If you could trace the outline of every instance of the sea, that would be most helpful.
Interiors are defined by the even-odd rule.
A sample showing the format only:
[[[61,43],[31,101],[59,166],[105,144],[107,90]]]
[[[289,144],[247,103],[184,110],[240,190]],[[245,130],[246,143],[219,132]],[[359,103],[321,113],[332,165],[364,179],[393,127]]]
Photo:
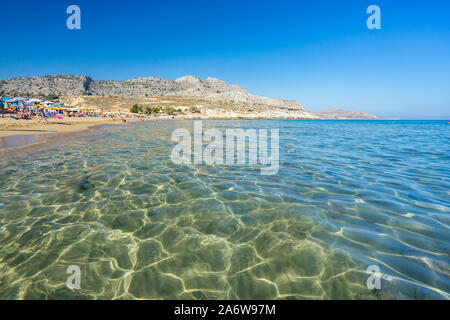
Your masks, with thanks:
[[[450,125],[448,121],[352,120],[309,121],[295,120],[202,120],[202,130],[214,129],[225,136],[228,129],[278,131],[277,161],[277,170],[269,175],[261,174],[262,163],[175,163],[171,155],[178,142],[172,138],[177,128],[193,134],[195,122],[188,120],[133,121],[126,124],[101,126],[84,132],[49,138],[27,139],[39,143],[0,154],[0,299],[370,299],[450,299]],[[202,141],[201,148],[206,148],[208,142]],[[15,148],[20,139],[13,139]]]

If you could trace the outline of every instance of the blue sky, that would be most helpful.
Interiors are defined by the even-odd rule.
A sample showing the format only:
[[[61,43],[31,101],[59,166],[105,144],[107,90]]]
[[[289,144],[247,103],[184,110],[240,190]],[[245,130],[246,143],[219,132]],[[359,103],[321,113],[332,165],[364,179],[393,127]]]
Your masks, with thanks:
[[[306,1],[224,0],[146,1],[142,0],[112,1],[77,0],[65,1],[26,0],[22,1],[1,1],[0,6],[0,31],[3,45],[0,51],[0,79],[21,76],[37,76],[60,73],[89,75],[95,80],[113,79],[118,80],[144,76],[154,76],[171,79],[190,74],[205,78],[209,76],[216,77],[232,84],[238,84],[255,94],[299,101],[307,110],[320,110],[333,107],[368,112],[383,117],[393,117],[407,119],[450,119],[450,1],[354,0]],[[68,30],[66,26],[66,8],[72,4],[80,5],[82,30]],[[368,30],[366,9],[371,3],[381,7],[381,30]]]

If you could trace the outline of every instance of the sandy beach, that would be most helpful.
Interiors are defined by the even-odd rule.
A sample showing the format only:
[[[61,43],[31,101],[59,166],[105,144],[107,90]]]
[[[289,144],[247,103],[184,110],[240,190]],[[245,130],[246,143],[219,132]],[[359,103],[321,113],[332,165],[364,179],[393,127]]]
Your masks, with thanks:
[[[3,118],[0,118],[0,137],[5,137],[9,136],[22,135],[45,134],[52,133],[64,133],[85,130],[91,126],[109,123],[121,123],[122,119],[102,118],[91,118],[85,117],[79,118],[49,119],[48,122],[35,120],[17,120],[7,117]]]

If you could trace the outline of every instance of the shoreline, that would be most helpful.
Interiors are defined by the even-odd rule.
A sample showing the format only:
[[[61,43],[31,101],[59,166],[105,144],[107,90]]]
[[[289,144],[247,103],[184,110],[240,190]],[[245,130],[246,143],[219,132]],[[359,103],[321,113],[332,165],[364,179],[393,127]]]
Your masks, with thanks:
[[[10,118],[0,118],[0,138],[15,136],[20,136],[42,134],[56,134],[83,131],[94,125],[123,123],[122,119],[112,118],[80,118],[49,119],[49,123],[35,120],[17,120]],[[154,117],[148,116],[142,120],[131,119],[127,119],[127,123],[135,121],[148,121],[171,120],[249,120],[292,120],[315,121],[355,120],[378,121],[382,120],[401,121],[401,119],[386,119],[382,118],[376,119],[328,119],[324,118],[320,119],[315,119],[295,117],[273,117],[271,118],[262,116],[260,117],[252,117],[240,116],[236,117],[230,116],[208,116],[182,115],[176,116],[164,116]]]
[[[85,130],[94,125],[123,123],[122,119],[104,118],[77,118],[53,119],[49,119],[49,123],[35,120],[17,120],[10,118],[0,118],[0,138],[3,138],[13,136],[20,136],[42,134],[54,134],[74,132]],[[205,116],[180,115],[176,116],[145,117],[142,121],[175,120],[320,120],[318,119],[314,119],[291,117],[270,118],[264,117],[241,117]],[[142,120],[131,119],[127,119],[127,123]]]
[[[315,119],[293,118],[289,117],[283,118],[271,118],[263,117],[257,118],[237,117],[205,117],[189,115],[182,116],[147,117],[141,120],[127,119],[126,123],[122,123],[122,119],[110,118],[68,118],[56,120],[51,118],[48,123],[31,120],[15,120],[11,118],[0,118],[0,155],[12,153],[26,149],[36,147],[50,140],[59,140],[65,137],[69,137],[98,128],[105,125],[109,125],[130,124],[134,122],[149,121],[188,120],[257,120],[294,120],[311,121],[362,120],[370,121],[389,120],[400,120],[398,119]]]
[[[73,137],[85,132],[99,128],[104,125],[114,125],[123,124],[122,119],[80,118],[68,118],[56,121],[49,121],[49,123],[34,121],[36,120],[18,120],[10,119],[18,122],[9,122],[5,119],[0,118],[0,155],[10,154],[16,152],[38,147],[44,143]]]

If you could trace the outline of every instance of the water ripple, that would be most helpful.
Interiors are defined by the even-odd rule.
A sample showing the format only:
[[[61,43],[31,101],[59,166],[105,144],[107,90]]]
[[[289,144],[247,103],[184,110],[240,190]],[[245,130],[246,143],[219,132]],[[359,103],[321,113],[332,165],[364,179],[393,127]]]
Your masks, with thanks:
[[[169,158],[172,144],[168,139],[175,128],[192,128],[191,121],[162,121],[111,127],[41,148],[3,157],[0,161],[0,255],[0,298],[5,299],[448,299],[450,295],[450,192],[450,128],[445,122],[385,121],[204,121],[204,127],[280,128],[280,172],[274,176],[261,176],[257,169],[247,166],[174,165]],[[383,273],[381,291],[368,290],[366,267],[377,264]],[[81,290],[69,290],[66,286],[68,265],[80,265],[82,275]]]

